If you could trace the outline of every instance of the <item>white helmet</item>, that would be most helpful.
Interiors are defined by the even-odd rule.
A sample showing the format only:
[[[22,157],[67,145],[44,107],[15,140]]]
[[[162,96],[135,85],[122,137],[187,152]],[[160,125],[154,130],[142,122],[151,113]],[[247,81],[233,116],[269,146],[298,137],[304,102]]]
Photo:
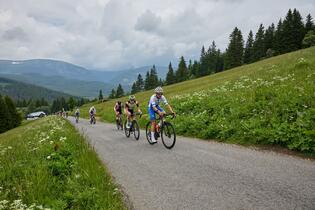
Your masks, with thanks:
[[[159,87],[155,88],[154,92],[157,93],[163,93],[163,91],[162,87],[158,86]]]

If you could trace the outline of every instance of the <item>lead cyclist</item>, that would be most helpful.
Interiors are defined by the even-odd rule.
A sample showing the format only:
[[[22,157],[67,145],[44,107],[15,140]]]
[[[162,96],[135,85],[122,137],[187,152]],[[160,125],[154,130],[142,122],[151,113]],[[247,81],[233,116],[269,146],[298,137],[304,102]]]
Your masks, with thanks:
[[[167,106],[169,110],[174,116],[176,115],[172,108],[168,103],[167,100],[163,94],[163,90],[160,86],[154,89],[155,94],[152,95],[149,102],[148,108],[148,112],[150,117],[151,125],[151,139],[152,143],[157,143],[157,142],[154,136],[156,124],[156,114],[158,114],[162,118],[165,113],[166,115],[165,111],[158,105],[162,102]]]

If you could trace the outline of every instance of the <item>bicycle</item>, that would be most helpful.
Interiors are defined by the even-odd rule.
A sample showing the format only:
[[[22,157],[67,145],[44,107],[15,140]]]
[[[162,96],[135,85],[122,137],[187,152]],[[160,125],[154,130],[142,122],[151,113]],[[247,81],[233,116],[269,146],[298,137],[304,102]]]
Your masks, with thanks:
[[[123,125],[122,114],[119,114],[118,117],[118,119],[116,119],[116,125],[118,130],[121,130],[119,129],[123,130]]]
[[[140,134],[139,124],[138,123],[136,118],[135,117],[136,115],[140,115],[140,119],[142,115],[142,114],[137,113],[130,116],[134,118],[131,122],[130,128],[127,128],[128,119],[125,120],[124,127],[126,137],[129,138],[131,133],[133,133],[136,140],[139,140]]]
[[[94,114],[91,114],[90,112],[90,124],[96,124],[96,120]]]
[[[163,145],[168,149],[172,149],[175,145],[176,141],[176,134],[175,130],[173,126],[170,122],[165,121],[164,118],[168,116],[172,116],[171,119],[174,119],[175,117],[176,116],[172,113],[168,113],[163,116],[164,117],[159,117],[156,121],[156,125],[155,132],[154,136],[156,140],[160,137],[161,137]],[[146,136],[147,140],[151,145],[155,143],[156,142],[152,142],[151,137],[151,121],[146,124]]]
[[[77,114],[75,114],[75,120],[77,124],[79,121],[79,115]]]

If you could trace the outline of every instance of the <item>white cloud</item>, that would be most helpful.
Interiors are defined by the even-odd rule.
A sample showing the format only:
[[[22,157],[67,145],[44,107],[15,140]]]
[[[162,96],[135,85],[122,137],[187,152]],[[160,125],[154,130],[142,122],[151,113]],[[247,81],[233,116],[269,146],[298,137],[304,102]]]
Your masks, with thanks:
[[[254,0],[139,0],[135,1],[131,0],[57,0],[53,1],[27,0],[23,1],[15,0],[0,0],[0,59],[52,58],[68,61],[88,68],[109,69],[118,69],[132,66],[153,65],[167,65],[171,60],[174,64],[182,54],[187,59],[198,59],[202,45],[209,46],[214,39],[218,47],[224,50],[228,42],[228,37],[235,26],[241,29],[245,38],[251,28],[255,32],[261,22],[266,26],[273,22],[277,23],[280,17],[284,17],[289,8],[297,8],[304,17],[310,12],[315,17],[315,2],[311,0],[281,0],[277,1],[269,0],[262,1]]]

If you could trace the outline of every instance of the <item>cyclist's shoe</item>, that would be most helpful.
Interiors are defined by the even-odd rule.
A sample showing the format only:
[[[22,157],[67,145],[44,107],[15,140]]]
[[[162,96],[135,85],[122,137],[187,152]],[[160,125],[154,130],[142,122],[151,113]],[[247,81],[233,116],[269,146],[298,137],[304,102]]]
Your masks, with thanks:
[[[155,132],[154,135],[154,139],[157,140],[160,136],[161,135],[157,132]]]

